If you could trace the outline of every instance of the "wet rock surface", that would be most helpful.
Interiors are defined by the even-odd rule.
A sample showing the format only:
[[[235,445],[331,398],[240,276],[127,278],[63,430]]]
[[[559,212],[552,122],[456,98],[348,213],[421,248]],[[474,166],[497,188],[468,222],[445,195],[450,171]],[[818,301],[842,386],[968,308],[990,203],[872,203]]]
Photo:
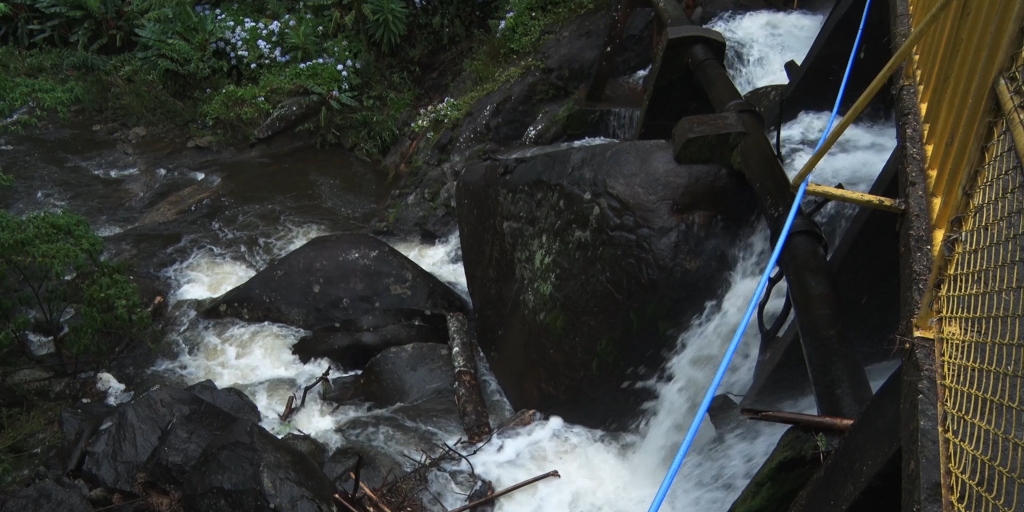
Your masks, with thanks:
[[[305,512],[322,512],[338,510],[331,497],[336,491],[334,486],[316,463],[300,450],[277,438],[260,427],[247,421],[238,421],[206,447],[202,455],[184,481],[184,503],[187,508],[199,512],[212,512],[266,510]]]
[[[105,423],[87,445],[82,474],[95,485],[127,492],[138,492],[141,472],[151,473],[150,477],[179,479],[188,473],[208,443],[238,420],[251,422],[251,409],[237,407],[240,416],[236,416],[194,393],[170,387],[160,387],[119,408]],[[215,401],[235,404],[240,397],[231,392],[221,391]],[[212,394],[207,387],[205,394]]]
[[[185,388],[186,391],[190,392],[236,417],[258,423],[261,417],[258,407],[253,403],[249,397],[239,390],[234,388],[219,389],[211,380],[206,380]]]
[[[57,481],[46,479],[35,483],[26,488],[15,491],[0,508],[0,512],[89,512],[93,510],[81,489],[72,483],[64,479]]]
[[[439,394],[450,394],[454,405],[454,395],[452,391],[454,380],[450,352],[447,345],[416,343],[399,347],[389,348],[371,360],[362,373],[362,389],[367,400],[383,405],[412,404]]]
[[[739,173],[714,165],[677,165],[669,143],[652,141],[607,144],[548,152],[531,158],[492,162],[467,169],[458,185],[459,221],[466,274],[478,319],[478,339],[514,408],[534,408],[592,426],[603,426],[617,419],[624,428],[641,397],[622,385],[643,378],[637,370],[658,368],[671,335],[684,327],[678,320],[691,318],[718,292],[735,246],[750,226],[754,204],[751,193]]]
[[[317,95],[308,95],[289,99],[281,103],[264,123],[254,132],[254,138],[258,140],[266,139],[292,128],[307,120],[315,114],[326,102]]]
[[[482,98],[474,104],[456,132],[446,131],[431,137],[414,133],[397,141],[385,162],[389,169],[403,174],[401,188],[393,191],[383,214],[374,227],[375,232],[409,238],[437,239],[449,235],[455,228],[455,184],[463,170],[509,147],[538,144],[549,144],[582,138],[590,134],[591,122],[566,124],[577,109],[576,99],[589,82],[608,35],[610,18],[604,9],[581,15],[556,31],[533,58],[541,66]],[[638,9],[630,17],[620,50],[611,70],[612,78],[629,76],[652,65],[653,9]]]
[[[353,234],[341,234],[318,237],[273,263],[242,285],[226,293],[204,311],[205,316],[216,318],[233,317],[253,322],[271,321],[308,329],[327,327],[357,326],[365,318],[371,318],[383,311],[429,312],[460,311],[465,307],[463,299],[446,285],[383,241],[369,235]]]
[[[259,425],[259,410],[244,394],[234,389],[220,389],[207,380],[186,389],[162,386],[116,408],[100,403],[80,403],[62,412],[60,425],[69,441],[56,454],[73,451],[83,438],[89,438],[80,472],[88,486],[45,478],[11,495],[1,510],[10,512],[26,510],[91,510],[85,495],[101,506],[128,496],[139,496],[139,510],[164,510],[159,503],[175,503],[185,511],[270,511],[323,512],[337,510],[332,495],[338,491],[323,470],[327,457],[327,447],[306,435],[291,434],[279,439]],[[69,468],[57,468],[49,475],[65,473]]]
[[[407,344],[412,342],[431,343],[447,343],[447,334],[443,325],[444,317],[439,314],[402,314],[384,313],[362,321],[336,327],[332,326],[314,331],[311,335],[302,337],[293,347],[293,351],[304,363],[316,358],[327,358],[348,370],[361,369],[375,356],[388,348]]]

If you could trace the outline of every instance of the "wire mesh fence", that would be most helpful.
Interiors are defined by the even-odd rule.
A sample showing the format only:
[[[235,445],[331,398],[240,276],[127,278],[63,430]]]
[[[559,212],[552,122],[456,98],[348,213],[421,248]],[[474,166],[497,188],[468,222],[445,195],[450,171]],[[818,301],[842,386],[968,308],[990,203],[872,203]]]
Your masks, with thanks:
[[[954,222],[961,225],[950,238],[952,253],[938,296],[937,338],[940,354],[938,375],[943,414],[941,425],[946,459],[949,502],[955,510],[976,512],[1024,510],[1024,320],[1024,171],[1013,136],[1023,134],[1020,115],[1024,90],[1021,66],[1011,66],[1004,75],[1015,109],[996,108],[977,169],[966,193],[965,211]],[[1020,54],[1013,56],[1012,62],[1021,63]]]

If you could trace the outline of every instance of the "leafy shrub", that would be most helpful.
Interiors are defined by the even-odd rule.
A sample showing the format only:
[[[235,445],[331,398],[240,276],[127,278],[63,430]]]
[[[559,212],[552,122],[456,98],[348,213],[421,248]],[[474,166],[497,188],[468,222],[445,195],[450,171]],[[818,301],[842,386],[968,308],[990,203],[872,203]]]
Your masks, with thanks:
[[[82,51],[102,51],[106,53],[121,51],[132,44],[131,35],[137,21],[138,11],[129,0],[11,0],[6,13],[0,12],[4,19],[0,23],[0,38],[27,48],[34,44],[49,44],[59,47],[73,46]]]
[[[191,85],[204,81],[212,75],[226,72],[228,66],[225,62],[214,57],[214,42],[221,34],[216,20],[211,13],[194,10],[191,6],[191,2],[176,1],[161,8],[150,11],[141,18],[140,26],[136,30],[138,44],[136,55],[151,64],[157,73],[170,73],[175,81]]]
[[[8,120],[0,124],[9,129],[36,122],[36,111],[56,111],[65,116],[71,105],[83,99],[86,85],[76,77],[91,64],[88,60],[75,59],[73,52],[63,50],[54,52],[26,51],[7,46],[0,46],[0,120]]]
[[[374,41],[382,45],[383,49],[387,51],[394,47],[405,34],[409,13],[403,0],[369,0],[364,6],[364,11],[367,17],[368,29],[370,34]]]
[[[582,0],[510,0],[505,17],[498,21],[495,27],[495,32],[509,54],[519,54],[536,49],[543,41],[544,29],[554,24],[563,22],[575,15],[601,6],[601,2],[589,2]]]
[[[60,356],[66,350],[79,353],[102,348],[98,336],[105,333],[137,334],[150,323],[149,314],[141,303],[136,287],[117,266],[101,259],[103,244],[83,217],[67,213],[46,212],[20,217],[0,211],[0,335],[0,342],[7,343],[29,330],[53,337]]]

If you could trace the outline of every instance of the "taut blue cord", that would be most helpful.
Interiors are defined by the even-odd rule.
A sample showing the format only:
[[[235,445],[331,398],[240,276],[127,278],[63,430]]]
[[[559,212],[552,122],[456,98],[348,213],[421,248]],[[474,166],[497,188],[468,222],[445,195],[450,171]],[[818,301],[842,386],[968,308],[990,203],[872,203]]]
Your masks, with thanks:
[[[799,185],[795,198],[771,255],[770,259],[740,324],[707,391],[684,439],[648,511],[656,512],[660,509],[677,474],[695,438],[705,414],[736,352],[757,305],[766,288],[770,276],[777,263],[809,183],[809,177]],[[860,24],[839,91],[828,123],[815,149],[819,149],[826,139],[837,117],[863,33],[871,0],[866,1]]]

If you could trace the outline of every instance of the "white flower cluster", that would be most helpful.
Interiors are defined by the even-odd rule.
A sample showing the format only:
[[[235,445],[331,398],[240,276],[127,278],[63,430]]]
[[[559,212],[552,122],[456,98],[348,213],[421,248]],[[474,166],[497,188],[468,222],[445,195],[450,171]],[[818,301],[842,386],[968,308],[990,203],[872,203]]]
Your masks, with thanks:
[[[222,39],[210,44],[216,49],[226,52],[233,65],[244,64],[248,63],[251,68],[255,69],[258,64],[284,63],[292,59],[289,54],[284,54],[280,42],[283,36],[281,22],[275,20],[268,24],[261,21],[254,21],[249,18],[245,18],[238,23],[228,18],[226,14],[217,9],[214,13],[224,30]]]
[[[341,86],[342,90],[347,90],[350,88],[349,79],[349,69],[357,69],[361,67],[358,61],[354,63],[351,59],[347,59],[344,63],[334,64],[337,61],[333,58],[327,57],[323,57],[298,64],[300,69],[305,69],[320,65],[329,66],[333,66],[339,73],[342,84]],[[338,93],[335,91],[335,97]]]
[[[499,35],[501,31],[503,31],[506,25],[507,21],[509,21],[515,13],[514,11],[508,11],[504,19],[503,19],[499,22],[498,29],[498,31]]]
[[[261,66],[279,65],[296,66],[300,69],[309,69],[315,66],[329,66],[332,72],[337,72],[337,82],[331,96],[335,98],[352,87],[352,77],[361,66],[360,62],[351,60],[347,41],[341,41],[331,48],[323,48],[324,56],[299,63],[295,55],[287,52],[285,42],[287,33],[294,30],[306,18],[312,18],[311,14],[286,14],[279,20],[254,20],[237,14],[238,4],[215,9],[208,5],[199,5],[194,8],[198,14],[214,18],[220,38],[209,45],[232,64],[255,69]],[[321,26],[317,30],[322,33],[325,29]]]
[[[411,124],[412,128],[418,131],[430,128],[436,123],[446,124],[452,121],[460,105],[458,101],[448,97],[445,100],[437,104],[421,109],[418,117],[416,121]],[[433,133],[428,133],[429,137]]]

